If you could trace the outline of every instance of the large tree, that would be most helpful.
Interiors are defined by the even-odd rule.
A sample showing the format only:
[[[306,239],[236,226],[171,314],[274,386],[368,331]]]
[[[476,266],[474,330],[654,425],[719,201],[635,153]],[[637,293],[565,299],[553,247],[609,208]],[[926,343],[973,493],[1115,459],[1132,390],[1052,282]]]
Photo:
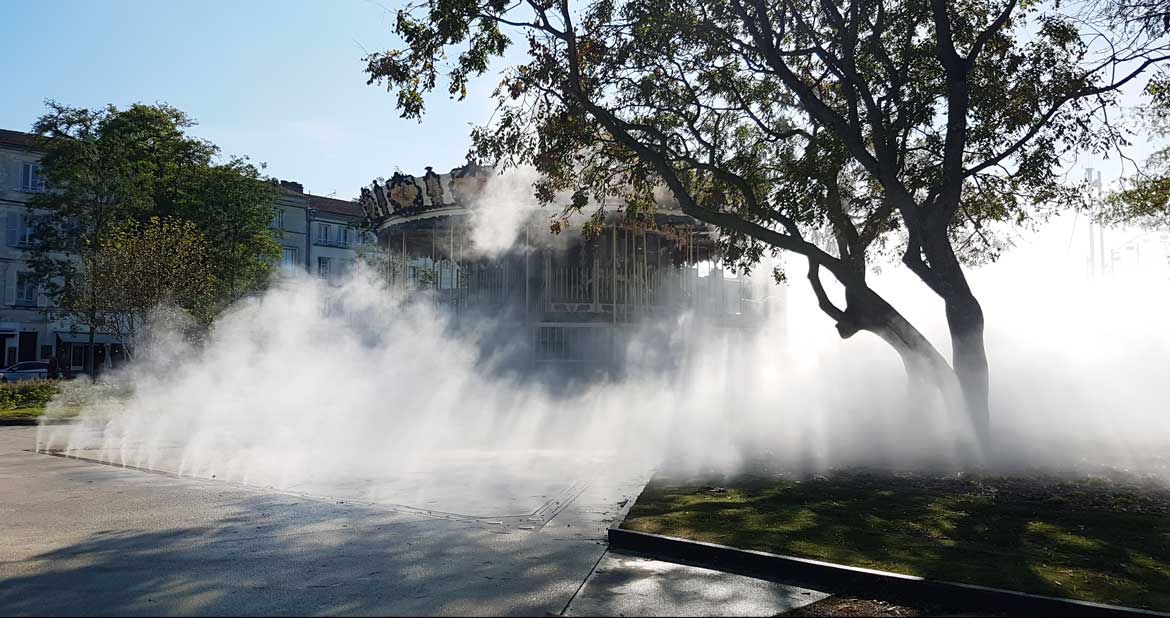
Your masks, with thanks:
[[[195,224],[186,220],[152,217],[144,223],[131,219],[112,227],[98,243],[97,250],[81,259],[81,298],[95,300],[94,326],[109,332],[122,343],[128,357],[132,357],[155,329],[199,330],[209,322],[213,314],[216,286],[208,242]]]
[[[186,134],[195,123],[181,111],[170,106],[134,104],[122,110],[112,106],[96,110],[76,108],[49,101],[49,111],[35,123],[33,131],[41,137],[41,166],[49,188],[28,202],[34,233],[30,262],[42,288],[59,314],[89,327],[101,323],[96,287],[86,282],[86,277],[102,277],[96,255],[111,230],[131,220],[146,223],[154,216],[180,217],[195,224],[207,239],[221,307],[264,282],[278,255],[278,245],[266,228],[272,217],[277,190],[261,178],[258,169],[242,160],[217,161],[218,149],[211,143]]]
[[[1023,224],[1072,196],[1056,179],[1062,155],[1073,149],[1102,147],[1120,137],[1106,121],[1115,91],[1167,57],[1154,34],[1110,29],[1097,5],[991,0],[816,1],[774,0],[594,0],[576,7],[563,0],[429,0],[399,12],[394,27],[406,47],[367,57],[370,81],[387,83],[405,117],[421,117],[426,94],[446,75],[451,96],[464,96],[469,78],[487,71],[519,34],[527,44],[526,61],[505,71],[498,93],[500,108],[490,124],[474,131],[474,154],[494,162],[535,164],[543,174],[537,193],[547,201],[564,188],[576,192],[570,209],[619,195],[629,216],[650,209],[655,186],[666,185],[685,212],[724,230],[725,256],[748,266],[770,249],[794,252],[809,260],[808,281],[843,337],[869,330],[895,346],[909,367],[952,370],[925,337],[866,284],[867,257],[891,249],[945,304],[955,376],[982,445],[989,438],[989,382],[982,309],[967,280],[963,260],[994,257],[999,247],[993,223]],[[845,303],[833,302],[820,281],[824,270],[845,288]],[[833,239],[828,246],[815,242],[819,234]]]

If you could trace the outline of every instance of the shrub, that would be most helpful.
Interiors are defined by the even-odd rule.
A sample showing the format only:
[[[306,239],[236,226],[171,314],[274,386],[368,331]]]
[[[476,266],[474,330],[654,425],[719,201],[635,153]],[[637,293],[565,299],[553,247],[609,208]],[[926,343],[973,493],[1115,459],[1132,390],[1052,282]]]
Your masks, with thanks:
[[[51,380],[24,380],[12,382],[0,382],[0,409],[13,409],[45,406],[59,393],[59,382]]]
[[[88,378],[83,376],[76,379],[59,382],[57,402],[65,407],[84,407],[96,404],[128,399],[132,393],[132,389],[128,383],[120,382],[105,382],[91,383]]]

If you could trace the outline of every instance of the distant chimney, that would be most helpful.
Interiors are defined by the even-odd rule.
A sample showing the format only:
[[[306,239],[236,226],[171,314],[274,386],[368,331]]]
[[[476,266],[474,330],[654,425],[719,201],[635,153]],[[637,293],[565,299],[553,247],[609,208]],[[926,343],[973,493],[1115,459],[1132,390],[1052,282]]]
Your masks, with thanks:
[[[282,180],[278,182],[282,188],[295,193],[302,194],[304,193],[304,189],[302,184],[298,182]]]

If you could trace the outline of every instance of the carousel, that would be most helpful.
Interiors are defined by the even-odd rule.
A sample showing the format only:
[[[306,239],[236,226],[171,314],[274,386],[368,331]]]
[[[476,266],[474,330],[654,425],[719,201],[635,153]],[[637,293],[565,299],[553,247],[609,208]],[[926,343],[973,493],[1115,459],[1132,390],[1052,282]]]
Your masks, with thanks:
[[[674,323],[683,315],[723,328],[745,329],[759,323],[770,310],[767,285],[722,268],[713,229],[664,203],[651,221],[632,223],[615,216],[607,220],[601,232],[589,236],[567,233],[554,234],[535,201],[528,205],[533,214],[518,230],[511,249],[486,255],[476,249],[474,224],[493,214],[492,192],[484,189],[496,174],[491,168],[469,165],[438,175],[429,166],[421,178],[399,173],[362,189],[360,203],[386,257],[386,275],[392,285],[425,298],[452,316],[454,324],[482,324],[486,316],[506,331],[518,364],[532,366],[587,365],[611,372],[621,366],[629,338]]]

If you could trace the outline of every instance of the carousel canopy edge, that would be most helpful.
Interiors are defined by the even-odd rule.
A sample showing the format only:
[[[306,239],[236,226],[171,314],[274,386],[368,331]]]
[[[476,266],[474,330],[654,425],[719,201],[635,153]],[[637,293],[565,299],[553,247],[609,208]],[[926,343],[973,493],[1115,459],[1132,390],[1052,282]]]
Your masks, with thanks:
[[[469,164],[452,169],[448,174],[437,174],[430,165],[425,168],[426,173],[420,177],[397,171],[386,181],[377,180],[362,188],[359,203],[369,224],[376,229],[389,219],[408,218],[434,210],[454,208],[466,208],[478,202],[491,178],[497,174],[493,167]],[[690,224],[701,228],[706,226],[679,212],[672,198],[668,204],[662,204],[661,212],[668,215],[674,225]],[[533,208],[539,206],[534,198],[532,204]]]

